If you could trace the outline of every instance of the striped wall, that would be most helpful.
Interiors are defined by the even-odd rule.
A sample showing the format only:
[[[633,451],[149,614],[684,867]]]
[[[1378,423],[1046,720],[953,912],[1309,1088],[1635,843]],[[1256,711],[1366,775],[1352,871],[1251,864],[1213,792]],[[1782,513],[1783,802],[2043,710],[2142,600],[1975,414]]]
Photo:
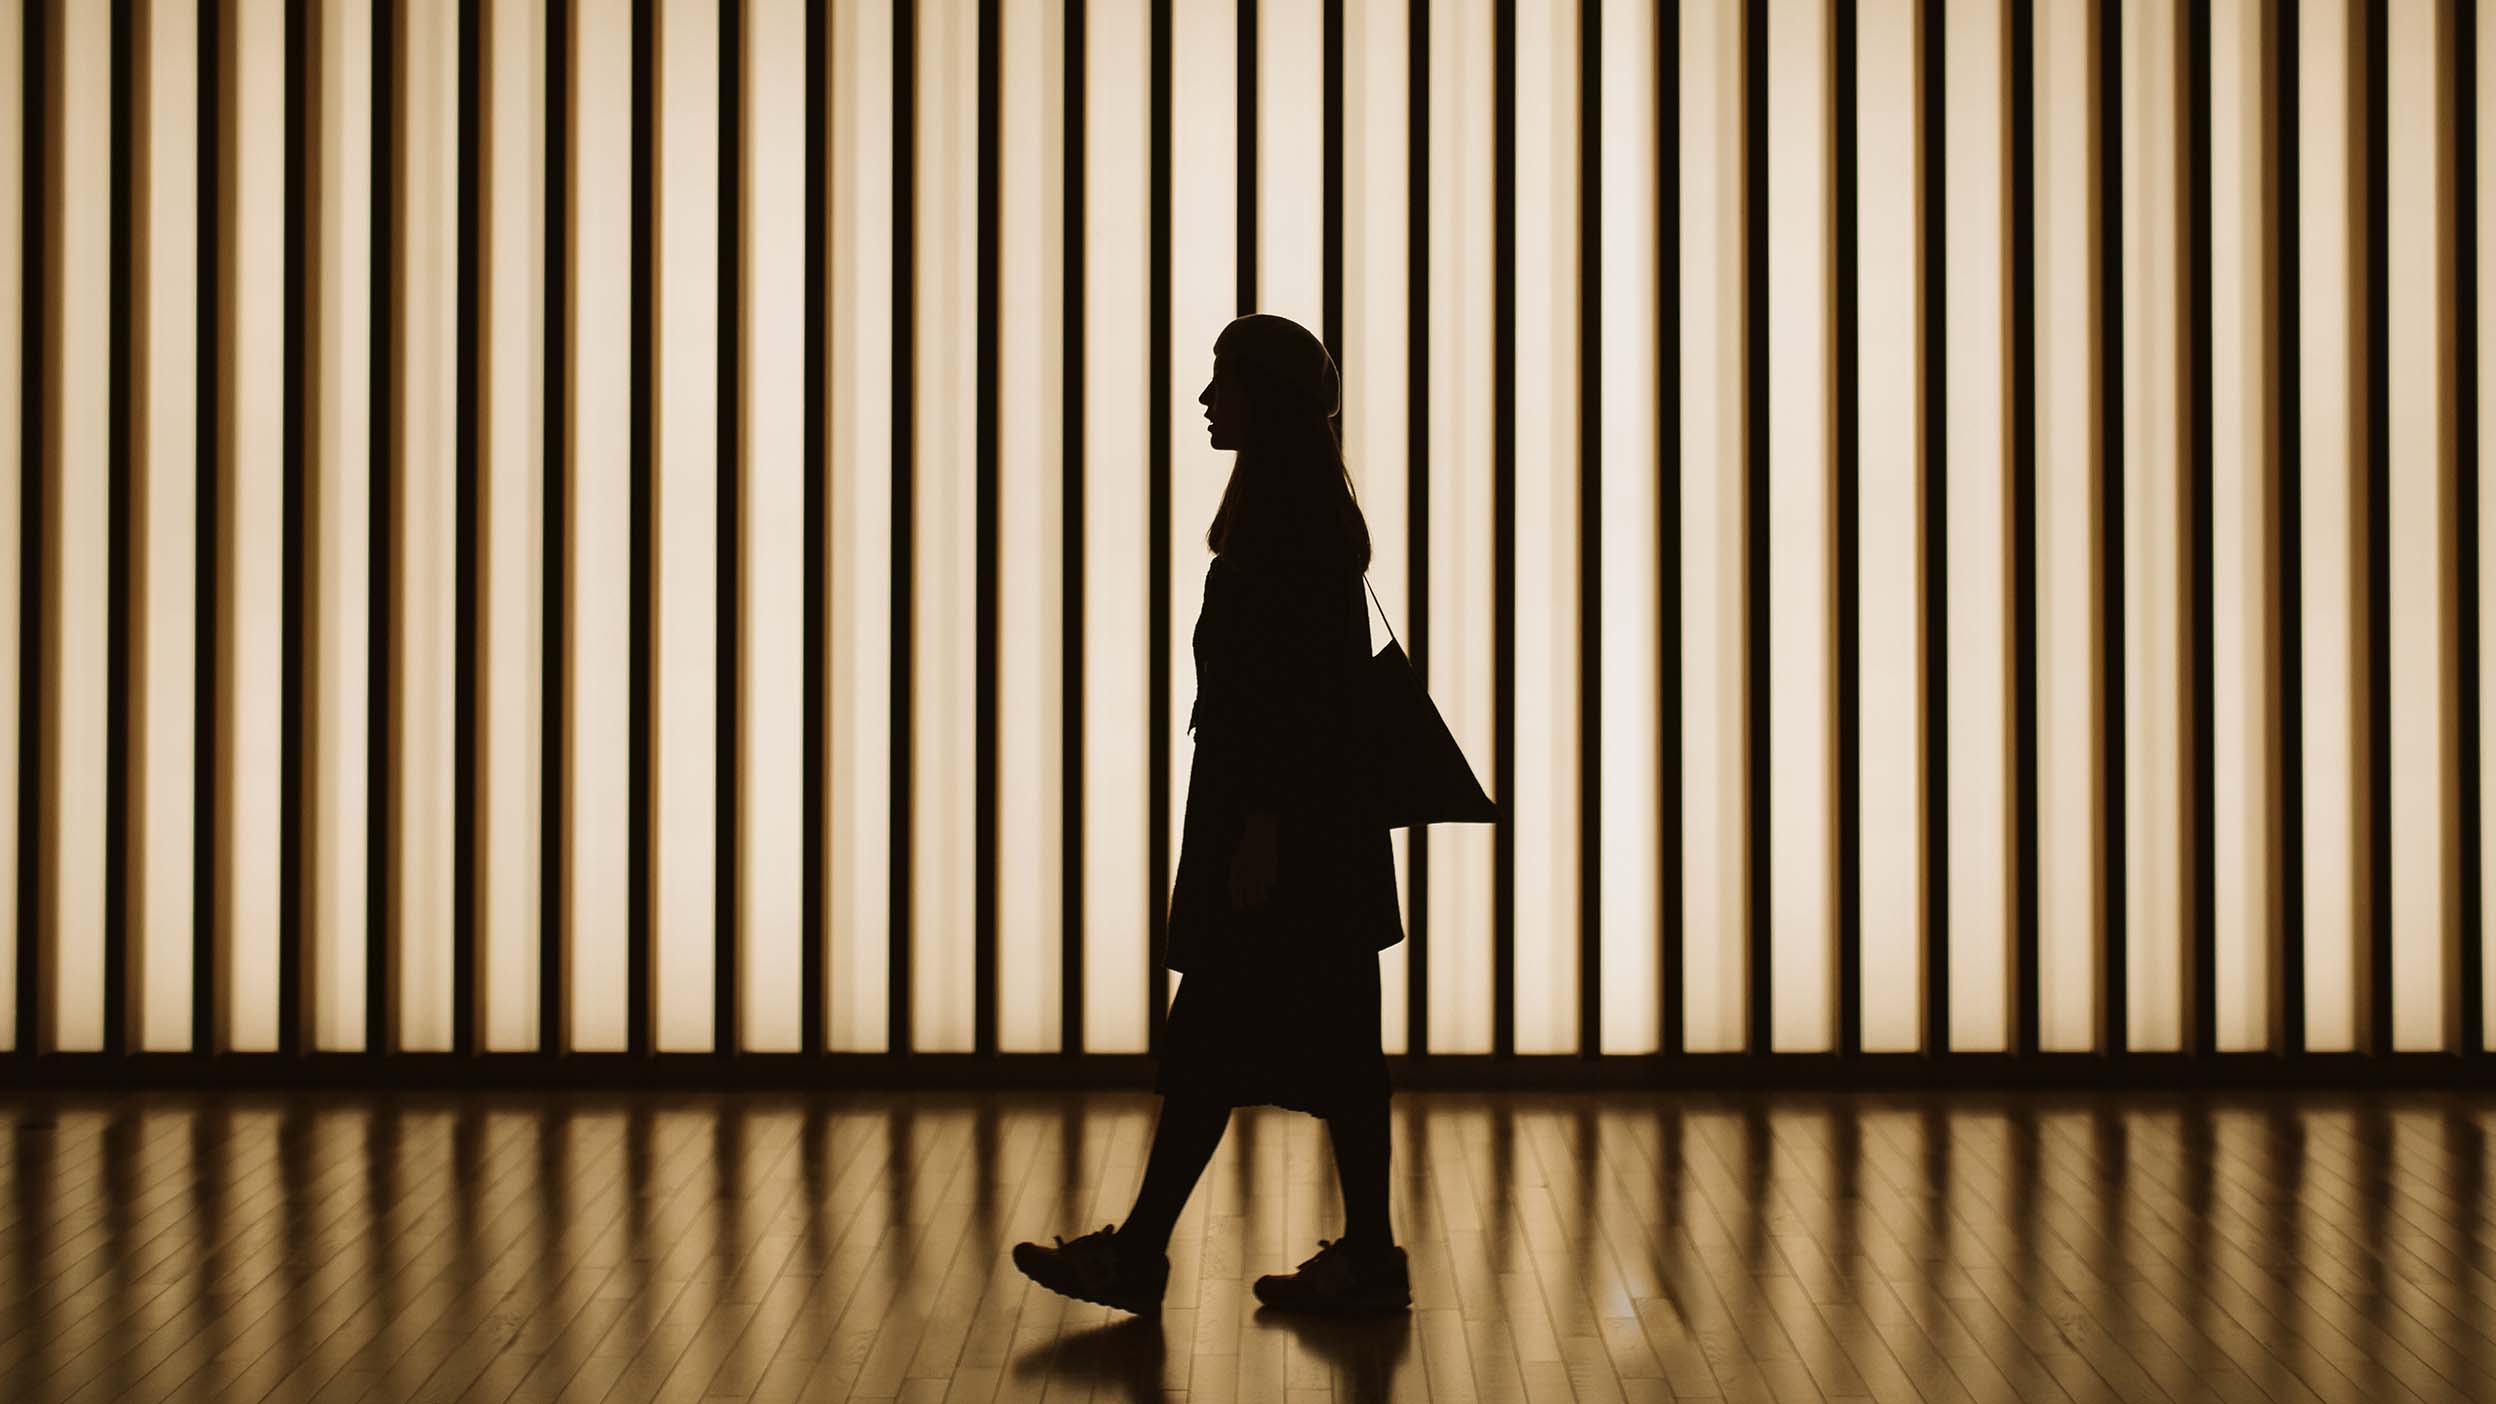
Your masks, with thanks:
[[[1345,370],[1345,448],[1377,541],[1372,581],[1505,818],[1396,837],[1410,939],[1384,955],[1388,1048],[1408,1053],[2478,1050],[2486,1046],[2481,403],[2487,19],[2478,0],[842,0],[0,0],[0,217],[0,687],[0,1046],[22,1051],[1143,1052],[1178,979],[1156,960],[1184,805],[1203,534],[1232,458],[1207,448],[1196,406],[1223,323],[1253,309],[1319,328]]]

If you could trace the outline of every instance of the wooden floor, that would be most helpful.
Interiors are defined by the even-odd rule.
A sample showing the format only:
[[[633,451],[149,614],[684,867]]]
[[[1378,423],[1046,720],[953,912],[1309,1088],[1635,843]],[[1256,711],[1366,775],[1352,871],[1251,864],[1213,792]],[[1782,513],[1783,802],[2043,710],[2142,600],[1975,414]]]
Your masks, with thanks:
[[[2496,1240],[2487,1171],[2491,1097],[1398,1095],[1394,1227],[1411,1255],[1416,1308],[1386,1319],[1314,1325],[1259,1308],[1246,1283],[1300,1261],[1341,1224],[1322,1123],[1273,1108],[1242,1110],[1178,1231],[1166,1310],[1147,1320],[1056,1297],[1019,1276],[1006,1248],[1123,1219],[1158,1103],[1143,1095],[105,1097],[0,1102],[0,1398],[11,1401],[1126,1400],[2128,1400],[2496,1400]]]

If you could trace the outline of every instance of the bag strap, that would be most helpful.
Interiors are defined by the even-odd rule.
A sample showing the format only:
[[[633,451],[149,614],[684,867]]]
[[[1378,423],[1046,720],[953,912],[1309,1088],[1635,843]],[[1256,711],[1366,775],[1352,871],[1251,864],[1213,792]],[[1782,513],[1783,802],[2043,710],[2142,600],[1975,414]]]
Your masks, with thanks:
[[[1373,586],[1369,586],[1365,571],[1363,577],[1364,585],[1368,587],[1371,598],[1378,607],[1378,612],[1381,620],[1389,632],[1391,640],[1400,648],[1400,639],[1397,639],[1392,628],[1392,623],[1383,607],[1383,603],[1378,600]]]

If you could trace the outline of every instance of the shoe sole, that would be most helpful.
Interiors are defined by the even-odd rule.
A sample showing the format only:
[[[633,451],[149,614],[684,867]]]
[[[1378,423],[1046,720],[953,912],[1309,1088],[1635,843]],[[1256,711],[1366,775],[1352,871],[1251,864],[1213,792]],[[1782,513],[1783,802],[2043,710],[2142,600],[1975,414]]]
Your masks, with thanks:
[[[1036,1275],[1016,1256],[1015,1265],[1020,1272],[1037,1285],[1067,1298],[1105,1306],[1140,1316],[1158,1315],[1162,1307],[1160,1300],[1141,1303],[1126,1301],[1091,1295],[1049,1282]]]
[[[1257,1299],[1263,1304],[1276,1310],[1305,1312],[1315,1314],[1368,1314],[1410,1310],[1411,1304],[1409,1293],[1400,1300],[1376,1299],[1335,1300],[1313,1299],[1304,1301],[1276,1300],[1261,1292],[1256,1292]]]

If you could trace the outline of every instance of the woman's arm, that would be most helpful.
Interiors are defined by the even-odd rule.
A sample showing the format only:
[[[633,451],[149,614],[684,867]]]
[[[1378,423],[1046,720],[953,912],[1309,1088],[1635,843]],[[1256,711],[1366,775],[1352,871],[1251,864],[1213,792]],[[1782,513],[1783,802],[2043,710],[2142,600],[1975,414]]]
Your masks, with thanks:
[[[1235,649],[1227,674],[1229,736],[1239,749],[1238,785],[1245,807],[1279,813],[1334,805],[1342,802],[1354,664],[1342,614],[1343,581],[1306,569],[1241,567],[1232,581]]]

